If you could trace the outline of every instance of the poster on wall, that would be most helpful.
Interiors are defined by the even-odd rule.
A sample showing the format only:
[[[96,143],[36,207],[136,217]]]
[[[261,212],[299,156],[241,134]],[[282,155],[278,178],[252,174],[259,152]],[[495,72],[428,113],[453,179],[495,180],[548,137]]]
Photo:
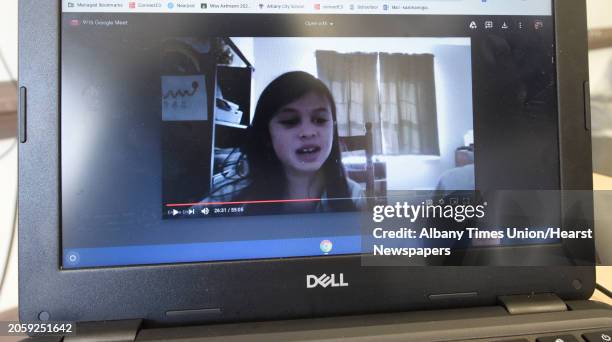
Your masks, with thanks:
[[[205,85],[206,79],[204,75],[191,75],[187,76],[162,76],[162,121],[205,121],[208,119],[207,100]]]

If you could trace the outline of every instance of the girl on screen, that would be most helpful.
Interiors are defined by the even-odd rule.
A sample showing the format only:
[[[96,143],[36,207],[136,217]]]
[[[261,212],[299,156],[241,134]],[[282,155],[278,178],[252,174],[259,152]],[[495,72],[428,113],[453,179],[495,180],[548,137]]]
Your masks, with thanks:
[[[249,128],[246,143],[240,149],[240,158],[229,168],[225,166],[223,180],[213,187],[212,195],[202,202],[277,200],[285,201],[277,204],[265,204],[268,210],[278,206],[293,211],[340,211],[360,209],[365,202],[362,187],[348,177],[342,164],[336,120],[336,106],[331,93],[324,83],[306,72],[295,71],[283,74],[270,83],[263,91],[256,106],[253,122]],[[250,208],[257,210],[253,204]]]

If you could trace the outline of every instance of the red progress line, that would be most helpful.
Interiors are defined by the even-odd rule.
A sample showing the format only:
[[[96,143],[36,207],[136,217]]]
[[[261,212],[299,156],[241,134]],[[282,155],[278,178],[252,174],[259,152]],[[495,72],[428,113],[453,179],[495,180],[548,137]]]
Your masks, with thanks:
[[[267,200],[245,201],[223,202],[206,202],[186,203],[170,204],[166,204],[167,207],[195,206],[200,205],[200,206],[213,205],[225,205],[246,204],[250,204],[273,203],[281,203],[304,202],[317,202],[322,200],[320,199],[290,199],[286,200]]]

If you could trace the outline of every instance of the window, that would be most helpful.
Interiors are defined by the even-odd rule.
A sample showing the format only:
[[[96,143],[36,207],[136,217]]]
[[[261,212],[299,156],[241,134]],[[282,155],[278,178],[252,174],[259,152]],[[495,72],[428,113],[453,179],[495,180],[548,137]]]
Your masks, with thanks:
[[[365,123],[371,122],[373,126],[373,145],[375,154],[396,155],[414,154],[421,155],[440,155],[439,151],[433,56],[432,54],[373,53],[356,53],[344,54],[332,51],[316,51],[318,77],[328,85],[335,99],[338,111],[337,117],[340,136],[361,135],[365,133]]]

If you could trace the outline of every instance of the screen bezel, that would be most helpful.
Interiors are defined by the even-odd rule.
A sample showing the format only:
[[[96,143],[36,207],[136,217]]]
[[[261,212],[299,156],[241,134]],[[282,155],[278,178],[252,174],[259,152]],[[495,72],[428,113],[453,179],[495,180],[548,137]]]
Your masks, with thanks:
[[[19,6],[19,82],[27,91],[27,141],[19,145],[19,246],[20,318],[24,321],[38,321],[40,312],[47,312],[51,321],[92,321],[142,318],[153,323],[178,324],[190,322],[255,320],[484,305],[495,305],[498,295],[553,292],[565,299],[587,299],[593,291],[595,281],[594,266],[515,267],[511,270],[489,267],[362,267],[360,255],[120,267],[71,270],[61,270],[60,113],[60,73],[61,1],[21,0]],[[556,35],[561,181],[562,190],[592,190],[592,182],[591,152],[591,136],[585,125],[585,103],[583,95],[588,76],[586,28],[586,5],[584,1],[554,0],[554,11]],[[593,241],[570,241],[554,246],[504,247],[504,254],[521,255],[525,248],[549,255],[587,256],[593,249]],[[343,274],[347,287],[307,289],[306,275]],[[592,210],[585,210],[572,219],[592,223]],[[450,293],[472,294],[468,296],[453,296],[431,299],[430,295]],[[592,203],[586,203],[585,208],[592,208]]]

